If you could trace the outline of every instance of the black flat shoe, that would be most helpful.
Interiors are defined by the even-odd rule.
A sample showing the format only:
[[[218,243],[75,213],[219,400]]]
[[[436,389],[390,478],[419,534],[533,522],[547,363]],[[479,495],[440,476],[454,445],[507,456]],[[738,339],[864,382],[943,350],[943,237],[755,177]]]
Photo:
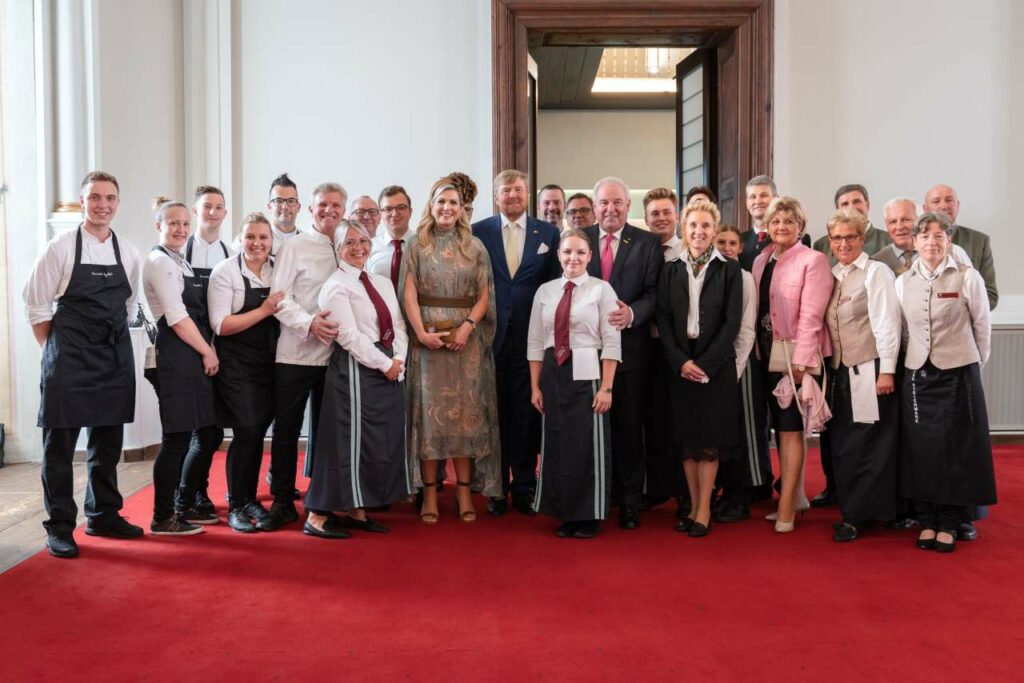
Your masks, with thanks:
[[[356,530],[374,533],[388,533],[389,528],[367,516],[365,520],[360,520],[350,516],[346,516],[340,520],[340,527],[347,529]]]
[[[858,528],[853,524],[847,522],[844,522],[834,525],[833,540],[838,543],[849,542],[855,540],[858,536]]]
[[[70,531],[57,531],[49,530],[47,534],[46,544],[49,552],[52,556],[60,558],[67,559],[78,557],[79,553],[79,549]]]
[[[709,518],[707,525],[694,521],[687,533],[688,537],[702,537],[706,536],[710,533],[712,526],[712,522]]]
[[[943,530],[938,532],[940,534],[944,533],[951,536],[951,541],[947,543],[939,540],[937,534],[934,543],[934,550],[939,553],[950,553],[955,550],[957,538],[957,531],[947,531]]]
[[[307,520],[303,526],[303,533],[315,537],[329,539],[343,539],[350,538],[351,534],[339,527],[325,522],[323,529],[318,529]]]
[[[573,537],[577,523],[573,522],[565,522],[558,527],[555,533],[559,538],[569,538]]]
[[[935,547],[935,537],[927,538],[922,538],[919,536],[916,540],[915,544],[918,549],[927,550],[933,550]],[[932,529],[926,529],[921,532],[928,531],[935,531]]]
[[[694,519],[689,517],[683,517],[678,519],[675,525],[675,531],[679,532],[684,533],[688,532],[694,523]]]
[[[85,531],[86,535],[129,540],[142,537],[144,533],[143,528],[132,524],[119,515],[114,514],[89,519]]]
[[[508,512],[508,500],[504,497],[494,497],[488,499],[487,508],[488,514],[494,517],[502,517]]]
[[[595,537],[598,533],[600,529],[600,522],[596,520],[577,522],[573,533],[573,537],[579,539],[590,539]]]

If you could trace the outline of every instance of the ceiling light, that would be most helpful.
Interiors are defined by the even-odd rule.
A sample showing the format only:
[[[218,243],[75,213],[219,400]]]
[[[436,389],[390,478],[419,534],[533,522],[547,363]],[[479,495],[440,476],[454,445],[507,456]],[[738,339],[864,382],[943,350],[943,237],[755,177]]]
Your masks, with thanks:
[[[594,81],[591,92],[596,93],[672,93],[676,91],[675,79],[671,78],[615,78],[597,77]]]

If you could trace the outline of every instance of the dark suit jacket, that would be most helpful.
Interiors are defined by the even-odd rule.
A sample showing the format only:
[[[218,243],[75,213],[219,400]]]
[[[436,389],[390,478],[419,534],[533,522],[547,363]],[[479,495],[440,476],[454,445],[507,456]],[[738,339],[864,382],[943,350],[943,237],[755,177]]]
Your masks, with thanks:
[[[771,241],[767,239],[763,242],[758,242],[756,231],[752,227],[742,234],[743,249],[738,258],[739,263],[744,270],[751,272],[753,263],[756,258]],[[808,235],[805,233],[801,240],[805,246],[811,247],[811,241]]]
[[[527,367],[526,350],[529,321],[534,297],[539,285],[561,276],[561,268],[557,258],[559,231],[552,225],[528,216],[521,262],[514,278],[510,276],[504,248],[501,216],[497,215],[472,224],[472,232],[485,246],[490,257],[495,287],[497,326],[493,347],[495,358],[499,357],[503,352],[521,356],[523,367]],[[548,246],[546,253],[538,253],[542,245]]]
[[[623,359],[617,372],[627,372],[646,369],[650,365],[649,342],[650,334],[648,322],[653,321],[658,278],[664,259],[660,239],[651,233],[627,224],[623,228],[617,253],[613,265],[610,281],[618,299],[631,307],[633,314],[632,326],[621,332],[622,353]],[[590,275],[601,278],[601,270],[599,240],[602,234],[598,226],[594,225],[583,229],[591,245],[592,257],[587,269]]]
[[[671,368],[677,375],[685,361],[692,360],[709,376],[713,377],[735,359],[734,342],[740,328],[742,313],[742,276],[739,264],[731,260],[722,261],[716,258],[709,261],[700,295],[699,310],[700,332],[692,351],[687,329],[690,300],[689,282],[691,276],[684,260],[676,260],[666,264],[659,279],[657,295],[657,319],[664,354]]]

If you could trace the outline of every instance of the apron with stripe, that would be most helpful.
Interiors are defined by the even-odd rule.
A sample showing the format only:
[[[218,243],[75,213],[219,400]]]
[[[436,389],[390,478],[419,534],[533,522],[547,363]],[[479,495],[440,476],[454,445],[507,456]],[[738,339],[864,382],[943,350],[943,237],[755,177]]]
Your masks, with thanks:
[[[553,349],[546,349],[541,376],[541,386],[544,399],[544,414],[540,473],[534,504],[535,511],[554,516],[564,521],[600,520],[607,517],[609,505],[608,497],[611,487],[611,435],[608,414],[596,415],[591,407],[599,385],[596,380],[572,380],[572,362],[559,366],[555,360]]]
[[[405,384],[388,380],[381,371],[361,365],[342,347],[336,344],[326,372],[323,403],[316,437],[317,457],[313,459],[310,484],[303,503],[308,510],[343,511],[359,508],[384,506],[405,498],[413,492],[406,454],[405,437]],[[377,349],[387,352],[379,342]]]

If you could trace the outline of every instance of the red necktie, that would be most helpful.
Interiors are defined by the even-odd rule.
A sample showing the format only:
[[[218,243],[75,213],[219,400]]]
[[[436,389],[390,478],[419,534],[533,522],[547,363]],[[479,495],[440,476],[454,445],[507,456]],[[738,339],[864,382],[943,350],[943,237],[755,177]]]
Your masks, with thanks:
[[[766,230],[757,233],[757,240],[758,244],[762,244],[768,240],[768,234]]]
[[[571,354],[569,329],[570,325],[570,315],[572,291],[576,285],[569,280],[565,285],[563,294],[556,308],[554,322],[555,361],[561,366],[568,360]]]
[[[601,255],[601,261],[602,279],[606,281],[610,281],[614,258],[612,251],[612,244],[614,239],[613,235],[609,234],[604,237],[605,243]]]
[[[393,254],[391,262],[390,278],[397,292],[400,269],[402,258],[402,245],[403,243],[401,239],[393,239],[391,242],[393,246]]]
[[[360,273],[359,278],[363,285],[376,311],[380,330],[380,342],[388,349],[392,348],[394,337],[394,331],[392,318],[389,310],[383,299],[370,280],[367,273],[364,271]]]

